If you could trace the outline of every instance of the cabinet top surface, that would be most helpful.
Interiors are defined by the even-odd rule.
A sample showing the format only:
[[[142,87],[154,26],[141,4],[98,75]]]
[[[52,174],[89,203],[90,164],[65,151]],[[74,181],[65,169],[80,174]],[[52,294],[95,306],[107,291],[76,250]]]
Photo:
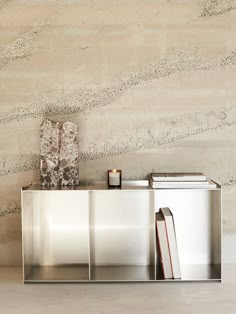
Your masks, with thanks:
[[[35,191],[80,191],[109,190],[113,191],[128,190],[152,190],[152,189],[149,185],[149,181],[147,180],[140,180],[138,181],[123,181],[122,183],[122,187],[120,188],[108,188],[108,186],[106,182],[97,182],[92,184],[83,182],[82,181],[80,185],[72,186],[43,186],[38,183],[36,184],[30,184],[27,186],[22,188],[22,190]]]
[[[23,192],[24,191],[97,191],[103,191],[107,190],[112,191],[122,191],[120,190],[129,191],[135,191],[139,190],[144,191],[153,191],[157,190],[150,187],[149,182],[148,180],[135,180],[131,181],[123,181],[122,183],[122,187],[120,188],[108,188],[107,183],[105,182],[99,182],[91,184],[85,183],[84,182],[79,185],[75,186],[53,186],[55,187],[47,186],[43,186],[39,183],[33,184],[31,183],[27,186],[22,187]],[[210,187],[209,189],[203,188],[196,188],[190,189],[192,188],[184,189],[185,190],[220,190],[221,188],[219,184],[217,184],[217,188],[211,189]],[[163,188],[160,190],[164,190]],[[175,190],[179,190],[177,189],[175,188]]]

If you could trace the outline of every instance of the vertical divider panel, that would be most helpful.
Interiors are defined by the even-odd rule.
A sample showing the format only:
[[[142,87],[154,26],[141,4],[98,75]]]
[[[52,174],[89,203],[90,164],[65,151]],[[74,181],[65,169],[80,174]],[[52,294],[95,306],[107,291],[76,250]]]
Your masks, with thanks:
[[[89,272],[89,280],[91,280],[91,254],[90,249],[91,251],[90,240],[90,230],[91,226],[90,221],[90,191],[88,191],[88,256]]]
[[[23,191],[22,189],[21,194],[21,206],[22,210],[21,214],[22,230],[22,253],[23,275],[23,282],[27,279],[31,272],[33,267],[33,235],[32,231],[33,227],[33,192],[31,191]]]
[[[89,280],[93,280],[94,274],[94,221],[93,204],[93,193],[96,193],[96,191],[91,191],[91,189],[88,193],[89,201]]]
[[[156,229],[156,219],[155,215],[156,211],[156,203],[157,191],[154,190],[150,191],[151,195],[150,195],[152,207],[152,211],[153,223],[154,224],[153,229],[154,229],[153,234],[153,241],[154,263],[154,275],[155,281],[157,278],[157,246]]]
[[[222,245],[222,241],[221,237],[222,233],[222,205],[221,190],[215,190],[217,191],[212,191],[212,199],[211,197],[212,203],[211,214],[212,218],[211,223],[211,235],[212,241],[211,239],[212,244],[211,251],[211,258],[212,264],[215,264],[219,266],[218,269],[220,273],[219,275],[221,279],[221,271]]]
[[[88,211],[89,211],[88,215],[89,219],[88,224],[89,222],[88,231],[88,250],[89,272],[89,282],[92,278],[92,245],[91,241],[92,237],[92,207],[91,209],[92,204],[91,201],[92,191],[88,191]]]
[[[33,191],[33,207],[32,220],[33,220],[32,224],[33,246],[33,265],[36,266],[40,265],[41,260],[40,259],[41,253],[43,250],[43,246],[41,246],[41,240],[40,242],[41,236],[41,230],[40,226],[41,216],[41,203],[42,195],[43,191]]]

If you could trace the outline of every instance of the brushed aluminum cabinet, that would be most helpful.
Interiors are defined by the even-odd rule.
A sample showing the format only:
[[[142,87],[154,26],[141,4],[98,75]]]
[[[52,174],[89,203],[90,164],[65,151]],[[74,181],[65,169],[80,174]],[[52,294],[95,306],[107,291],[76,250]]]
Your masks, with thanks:
[[[22,191],[22,234],[24,281],[30,282],[113,281],[151,281],[160,278],[155,265],[159,259],[156,253],[155,213],[161,207],[169,207],[174,215],[179,253],[181,265],[182,280],[221,280],[221,192],[220,187],[214,190],[200,189],[173,189],[153,190],[146,187],[125,187],[121,190],[109,190],[95,186],[85,187],[81,186],[73,190],[67,189],[63,190],[51,189],[44,190],[40,187],[32,186]]]

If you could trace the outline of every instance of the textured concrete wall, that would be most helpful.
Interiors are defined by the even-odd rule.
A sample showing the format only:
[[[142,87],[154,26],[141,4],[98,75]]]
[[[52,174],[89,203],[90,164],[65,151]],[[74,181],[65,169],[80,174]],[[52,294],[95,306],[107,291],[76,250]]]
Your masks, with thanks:
[[[45,117],[61,121],[70,120],[79,123],[80,135],[81,163],[80,167],[81,179],[104,179],[107,168],[121,168],[125,178],[145,178],[147,174],[153,171],[201,171],[224,184],[223,202],[224,206],[224,261],[236,261],[236,254],[231,248],[236,239],[236,214],[235,210],[236,192],[236,0],[48,0],[0,0],[0,232],[0,265],[21,264],[20,193],[20,186],[39,179],[39,127]]]

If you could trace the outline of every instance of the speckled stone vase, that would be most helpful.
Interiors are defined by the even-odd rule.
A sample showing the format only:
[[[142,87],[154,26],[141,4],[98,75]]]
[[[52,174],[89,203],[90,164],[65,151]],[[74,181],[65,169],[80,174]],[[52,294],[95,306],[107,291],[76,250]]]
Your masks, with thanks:
[[[45,118],[40,128],[40,159],[41,181],[42,186],[74,185],[79,185],[79,153],[78,124],[71,122],[56,122],[46,119]]]

